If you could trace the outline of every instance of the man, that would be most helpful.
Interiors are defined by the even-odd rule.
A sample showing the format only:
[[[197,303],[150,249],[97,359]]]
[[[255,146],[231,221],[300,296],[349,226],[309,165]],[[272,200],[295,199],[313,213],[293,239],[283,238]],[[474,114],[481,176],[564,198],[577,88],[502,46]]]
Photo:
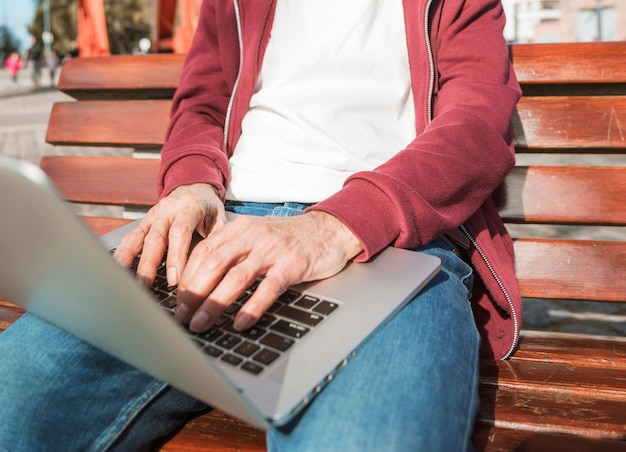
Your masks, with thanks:
[[[148,285],[167,247],[167,281],[180,287],[176,318],[198,332],[205,330],[253,279],[264,276],[258,290],[239,312],[234,327],[245,330],[255,322],[279,293],[292,283],[322,278],[340,271],[350,260],[365,261],[389,245],[429,252],[442,258],[443,269],[423,292],[370,340],[361,352],[293,423],[268,433],[269,450],[470,450],[474,418],[478,405],[478,349],[486,356],[503,359],[515,350],[522,309],[514,275],[512,244],[489,197],[515,163],[509,121],[520,92],[509,63],[507,46],[502,37],[504,18],[499,1],[354,0],[309,2],[294,0],[203,1],[198,29],[175,97],[159,178],[160,202],[124,240],[115,257],[126,266],[141,252],[138,277]],[[52,441],[82,449],[142,449],[156,446],[206,406],[28,315],[0,336],[4,364],[0,364],[0,406],[21,407],[0,409],[0,435],[14,450]],[[206,237],[186,260],[193,230]],[[226,223],[224,209],[253,215]],[[44,343],[50,368],[38,369]],[[17,390],[18,376],[28,379],[28,390]],[[37,412],[33,400],[46,405]]]

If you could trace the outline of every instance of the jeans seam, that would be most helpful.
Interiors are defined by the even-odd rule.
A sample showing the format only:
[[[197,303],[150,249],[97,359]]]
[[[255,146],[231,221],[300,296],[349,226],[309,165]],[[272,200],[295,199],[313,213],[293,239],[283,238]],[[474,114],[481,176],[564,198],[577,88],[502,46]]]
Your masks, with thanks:
[[[126,404],[118,416],[102,433],[95,441],[91,450],[96,451],[102,451],[109,450],[116,441],[135,419],[137,415],[163,391],[167,388],[167,384],[155,379],[145,389],[140,396],[136,397]]]

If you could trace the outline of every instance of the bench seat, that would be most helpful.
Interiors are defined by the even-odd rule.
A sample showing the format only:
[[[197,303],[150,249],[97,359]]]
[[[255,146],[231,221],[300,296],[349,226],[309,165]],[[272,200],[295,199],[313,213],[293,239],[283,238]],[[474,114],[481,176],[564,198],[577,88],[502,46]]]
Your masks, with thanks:
[[[517,274],[526,304],[560,300],[626,304],[626,140],[622,126],[626,122],[626,43],[523,44],[511,46],[511,58],[524,92],[511,123],[518,153],[526,163],[516,166],[493,197],[505,221],[514,232],[532,228],[533,234],[515,233],[514,242],[517,259]],[[535,450],[539,451],[626,450],[626,339],[623,335],[597,336],[547,331],[534,331],[524,328],[518,349],[508,361],[481,361],[480,389],[481,407],[474,431],[474,443],[478,451]],[[56,104],[51,114],[46,141],[57,145],[133,147],[144,158],[105,156],[47,156],[40,162],[69,203],[122,207],[127,214],[116,218],[97,216],[83,218],[96,235],[126,223],[156,202],[155,181],[172,95],[177,85],[183,58],[178,55],[147,55],[69,60],[58,86],[77,100]],[[264,433],[217,410],[193,420],[162,448],[166,451],[265,451]],[[23,311],[8,302],[0,300],[0,332],[18,318]],[[618,229],[617,239],[597,239],[595,231],[606,227]],[[604,163],[606,155],[623,162],[613,165],[592,163],[596,157]],[[580,229],[582,237],[562,233],[562,227]],[[546,154],[559,161],[556,165],[544,163]]]

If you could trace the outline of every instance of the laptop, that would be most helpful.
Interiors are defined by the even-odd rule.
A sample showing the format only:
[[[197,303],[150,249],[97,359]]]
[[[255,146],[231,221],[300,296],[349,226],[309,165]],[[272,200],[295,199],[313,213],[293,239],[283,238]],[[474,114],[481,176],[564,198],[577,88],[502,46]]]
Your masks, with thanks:
[[[285,424],[315,397],[350,360],[369,337],[418,293],[440,269],[440,259],[422,253],[389,247],[367,263],[351,263],[340,273],[328,279],[296,285],[285,292],[257,325],[239,336],[231,329],[228,311],[220,323],[205,335],[193,334],[174,320],[171,288],[145,288],[138,283],[130,270],[122,267],[111,257],[111,251],[136,224],[132,223],[101,237],[95,237],[69,209],[45,174],[38,166],[22,161],[0,158],[0,254],[4,262],[0,270],[0,295],[75,336],[186,392],[204,402],[262,429]],[[244,293],[237,304],[246,303]]]

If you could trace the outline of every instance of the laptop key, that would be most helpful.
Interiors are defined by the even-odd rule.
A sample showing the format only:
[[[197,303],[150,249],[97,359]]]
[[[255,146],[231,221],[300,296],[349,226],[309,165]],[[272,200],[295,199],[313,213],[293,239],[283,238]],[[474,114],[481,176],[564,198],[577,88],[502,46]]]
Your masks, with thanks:
[[[278,353],[273,351],[266,348],[262,348],[253,358],[253,360],[265,365],[269,365],[270,364],[277,359],[281,355]]]
[[[263,367],[251,362],[245,362],[241,367],[241,369],[245,370],[253,374],[257,375],[263,371],[264,369]]]
[[[223,335],[224,333],[216,328],[212,328],[207,331],[208,332],[198,334],[198,336],[205,340],[209,342],[213,342]]]
[[[247,341],[244,341],[243,343],[237,346],[234,350],[234,352],[238,354],[246,357],[250,357],[252,355],[258,350],[259,350],[260,346],[257,345]]]
[[[309,312],[289,306],[285,306],[275,313],[278,315],[284,317],[309,326],[315,326],[321,322],[325,318],[319,314]]]
[[[336,303],[327,301],[323,301],[312,310],[323,315],[328,315],[330,314],[340,306]]]
[[[241,332],[242,335],[247,338],[253,340],[257,340],[261,337],[266,333],[265,329],[254,326],[246,330]]]
[[[202,351],[204,353],[212,357],[216,358],[223,354],[223,351],[211,345],[207,345]]]
[[[288,290],[284,292],[278,297],[277,301],[284,303],[289,304],[300,298],[301,294],[298,292],[292,290]]]
[[[270,332],[264,337],[259,341],[264,345],[269,346],[280,351],[285,351],[291,347],[295,342],[295,341],[286,337],[275,334]]]
[[[238,366],[243,360],[243,359],[234,355],[230,354],[226,354],[220,359],[223,361],[235,366]]]
[[[216,341],[216,345],[225,349],[231,349],[240,342],[242,340],[230,334],[226,334],[220,338]]]
[[[172,296],[170,296],[161,302],[160,306],[162,306],[169,309],[172,309],[176,307],[176,297]]]
[[[265,313],[259,320],[256,324],[256,326],[263,327],[268,327],[273,323],[276,321],[276,317],[272,315]]]
[[[309,295],[305,295],[299,300],[294,305],[305,309],[310,309],[317,304],[320,300],[317,298],[313,297]]]
[[[311,330],[301,325],[291,322],[284,320],[280,320],[270,327],[270,329],[297,339],[302,337]]]

